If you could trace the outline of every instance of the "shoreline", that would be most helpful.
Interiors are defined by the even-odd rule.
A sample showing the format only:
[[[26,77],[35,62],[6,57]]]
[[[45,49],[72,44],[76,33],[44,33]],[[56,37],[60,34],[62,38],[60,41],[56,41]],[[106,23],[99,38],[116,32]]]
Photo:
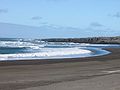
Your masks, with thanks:
[[[16,89],[23,90],[120,90],[120,48],[109,48],[105,50],[107,50],[111,52],[110,54],[101,56],[92,57],[82,58],[62,59],[58,60],[59,59],[51,60],[32,60],[26,61],[28,60],[18,61],[4,61],[0,62],[0,90],[18,90]]]
[[[77,62],[82,62],[91,61],[91,59],[98,59],[104,57],[104,58],[109,57],[111,57],[111,54],[113,57],[114,53],[117,53],[113,50],[117,48],[104,48],[106,49],[102,49],[107,51],[111,53],[103,55],[98,56],[86,57],[78,58],[80,57],[76,58],[64,58],[50,59],[29,59],[23,60],[25,59],[21,60],[10,60],[0,61],[0,66],[3,66],[6,65],[4,66],[9,65],[32,65],[37,64],[35,65],[47,64],[62,63]],[[119,49],[118,47],[117,49]]]
[[[45,53],[43,49],[43,51],[38,51],[38,52],[34,50],[31,50],[33,51],[26,53],[28,52],[24,53],[20,53],[19,50],[18,51],[19,53],[1,53],[4,51],[1,51],[0,57],[0,61],[6,61],[21,60],[36,60],[34,59],[39,60],[43,60],[47,59],[51,60],[54,59],[58,59],[73,58],[78,58],[91,57],[105,55],[110,53],[109,51],[105,50],[104,49],[104,48],[117,47],[119,46],[117,45],[108,45],[108,47],[104,47],[107,45],[103,46],[105,45],[101,46],[98,47],[96,45],[95,47],[93,46],[87,46],[85,47],[81,46],[80,48],[76,46],[75,48],[68,48],[68,50],[66,49],[65,51],[63,48],[59,51],[60,50],[56,48],[56,50],[52,52],[52,49],[50,52],[48,51],[49,52],[45,51]]]

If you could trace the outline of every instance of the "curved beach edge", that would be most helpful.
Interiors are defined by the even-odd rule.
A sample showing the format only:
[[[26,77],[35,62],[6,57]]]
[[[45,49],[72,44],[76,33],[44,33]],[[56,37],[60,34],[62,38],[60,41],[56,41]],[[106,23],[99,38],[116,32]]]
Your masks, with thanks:
[[[44,60],[40,59],[34,59],[22,60],[18,60],[4,61],[0,61],[0,66],[4,66],[19,65],[36,65],[47,64],[62,63],[66,63],[77,62],[81,62],[96,61],[104,61],[116,59],[118,58],[119,59],[120,58],[119,54],[120,52],[120,48],[104,48],[106,49],[102,49],[108,51],[109,53],[110,51],[110,53],[103,55],[91,57],[76,58],[66,58],[52,59],[42,59]]]

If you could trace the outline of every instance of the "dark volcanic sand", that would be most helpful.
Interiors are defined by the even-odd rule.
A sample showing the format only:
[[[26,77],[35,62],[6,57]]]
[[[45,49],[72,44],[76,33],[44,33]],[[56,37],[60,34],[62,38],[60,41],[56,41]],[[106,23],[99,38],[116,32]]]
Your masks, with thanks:
[[[88,58],[65,59],[43,60],[39,60],[21,61],[10,61],[0,62],[0,90],[18,90],[16,89],[23,90],[120,90],[120,49],[116,48],[117,49],[111,49],[107,49],[112,52],[111,54],[103,56],[92,57]]]

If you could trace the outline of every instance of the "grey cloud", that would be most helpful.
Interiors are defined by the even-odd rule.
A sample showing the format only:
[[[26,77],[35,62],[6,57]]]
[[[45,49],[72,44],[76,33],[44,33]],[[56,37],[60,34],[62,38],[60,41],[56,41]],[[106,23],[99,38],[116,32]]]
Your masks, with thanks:
[[[39,16],[38,16],[34,16],[30,19],[35,20],[39,20],[43,18]]]
[[[47,0],[45,1],[54,2],[60,2],[63,1],[61,2],[65,1],[69,1],[67,0]]]
[[[102,27],[105,26],[97,22],[92,22],[90,25],[90,26],[95,27]]]
[[[46,25],[49,23],[47,22],[42,22],[39,24]]]
[[[120,12],[117,12],[117,13],[113,15],[113,17],[120,18]]]
[[[6,9],[0,9],[0,13],[7,13],[9,11]]]

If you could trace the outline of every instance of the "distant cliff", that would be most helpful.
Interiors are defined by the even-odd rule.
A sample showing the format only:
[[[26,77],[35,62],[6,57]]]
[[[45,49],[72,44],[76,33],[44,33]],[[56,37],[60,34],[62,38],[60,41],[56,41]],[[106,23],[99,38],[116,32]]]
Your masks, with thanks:
[[[42,39],[43,41],[52,42],[68,42],[81,43],[85,43],[98,44],[120,44],[120,36],[118,37],[94,37],[90,38],[92,37],[88,38],[60,38],[46,39]]]

